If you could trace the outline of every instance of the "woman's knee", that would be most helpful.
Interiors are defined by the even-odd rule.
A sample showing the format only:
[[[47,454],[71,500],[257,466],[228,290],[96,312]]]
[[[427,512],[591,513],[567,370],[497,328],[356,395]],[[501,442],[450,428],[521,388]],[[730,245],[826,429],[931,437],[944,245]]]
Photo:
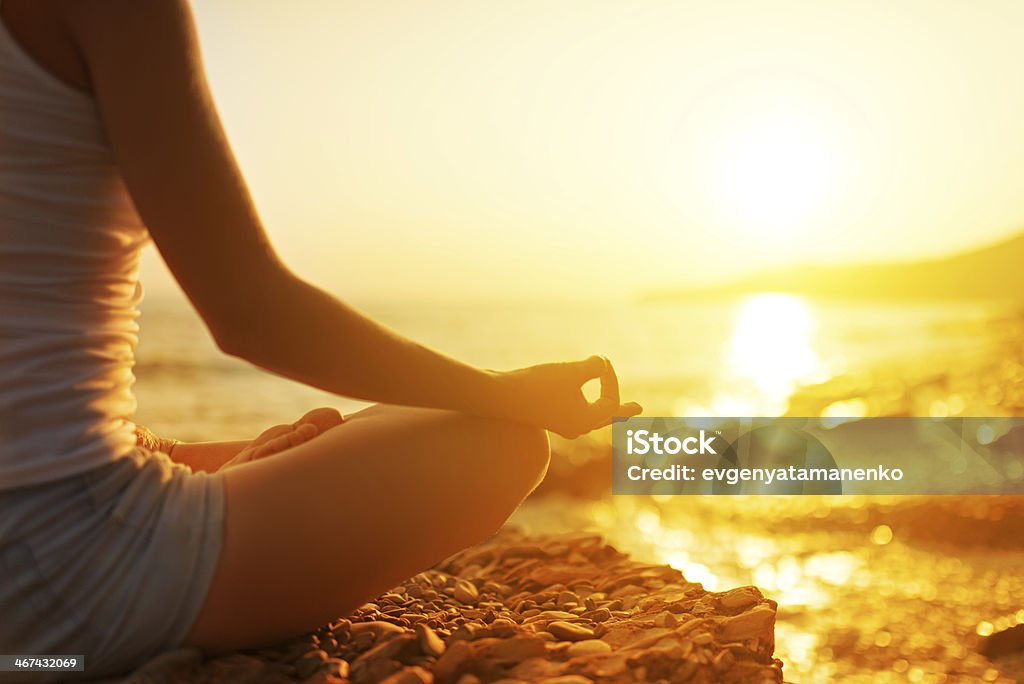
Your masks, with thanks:
[[[514,507],[538,485],[547,471],[550,455],[547,433],[542,429],[506,420],[483,418],[455,412],[383,405],[369,408],[348,418],[345,423],[351,429],[363,423],[377,423],[383,431],[400,427],[411,446],[418,443],[429,455],[426,463],[435,463],[441,473],[448,467],[466,487],[488,495],[488,500],[496,505],[506,502]]]
[[[540,484],[547,472],[550,460],[550,446],[547,433],[544,429],[518,424],[505,424],[510,426],[507,444],[511,447],[513,461],[517,461],[528,489],[527,494]]]
[[[547,433],[543,429],[503,420],[485,420],[485,428],[488,433],[489,453],[486,466],[493,470],[496,483],[514,495],[518,502],[527,496],[543,479],[547,471],[550,459],[550,448]]]

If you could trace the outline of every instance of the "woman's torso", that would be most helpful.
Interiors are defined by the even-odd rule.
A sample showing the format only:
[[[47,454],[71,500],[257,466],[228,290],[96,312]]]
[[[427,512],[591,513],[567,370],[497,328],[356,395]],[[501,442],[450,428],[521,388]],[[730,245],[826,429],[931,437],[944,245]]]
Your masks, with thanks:
[[[134,446],[132,371],[137,335],[137,305],[142,295],[137,276],[139,252],[149,238],[119,175],[94,99],[61,82],[31,58],[0,20],[0,490],[59,479],[120,457]]]

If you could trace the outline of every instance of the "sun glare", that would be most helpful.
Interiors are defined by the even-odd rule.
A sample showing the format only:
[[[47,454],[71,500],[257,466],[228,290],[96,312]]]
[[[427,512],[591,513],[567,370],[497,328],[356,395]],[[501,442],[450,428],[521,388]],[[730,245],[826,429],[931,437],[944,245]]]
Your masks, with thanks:
[[[801,298],[783,294],[768,293],[753,296],[743,301],[737,311],[726,362],[731,376],[738,381],[746,381],[753,392],[751,399],[759,411],[783,412],[789,397],[799,382],[813,376],[822,370],[821,360],[815,348],[815,318],[809,304]]]
[[[681,106],[673,137],[662,150],[666,195],[673,197],[681,215],[737,253],[801,258],[812,252],[852,215],[851,200],[859,191],[865,161],[864,150],[871,133],[845,99],[813,80],[781,73],[773,76],[738,79]]]
[[[736,227],[746,234],[769,236],[774,238],[795,236],[814,228],[814,221],[826,206],[836,183],[838,164],[834,141],[822,125],[813,120],[793,115],[774,115],[756,119],[725,136],[715,160],[710,178],[715,201]]]

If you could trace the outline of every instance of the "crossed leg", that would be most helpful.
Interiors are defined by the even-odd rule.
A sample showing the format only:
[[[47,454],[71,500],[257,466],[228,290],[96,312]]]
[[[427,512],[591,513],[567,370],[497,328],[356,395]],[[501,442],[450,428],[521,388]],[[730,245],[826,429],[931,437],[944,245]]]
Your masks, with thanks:
[[[226,505],[225,535],[220,561],[204,605],[185,642],[209,651],[258,646],[312,630],[459,550],[480,541],[496,531],[544,476],[550,454],[544,431],[509,422],[472,417],[454,412],[380,405],[346,417],[345,423],[282,453],[224,470]]]

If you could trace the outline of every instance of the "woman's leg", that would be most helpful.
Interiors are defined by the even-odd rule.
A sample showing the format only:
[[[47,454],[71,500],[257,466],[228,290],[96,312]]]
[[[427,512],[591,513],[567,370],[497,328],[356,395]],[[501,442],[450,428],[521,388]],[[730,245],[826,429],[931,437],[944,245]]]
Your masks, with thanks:
[[[274,456],[224,470],[226,505],[225,537],[220,561],[203,608],[185,643],[212,651],[260,645],[312,630],[461,549],[492,535],[544,476],[550,455],[545,432],[509,422],[477,418],[446,411],[377,405],[346,418],[345,422],[312,440]]]

